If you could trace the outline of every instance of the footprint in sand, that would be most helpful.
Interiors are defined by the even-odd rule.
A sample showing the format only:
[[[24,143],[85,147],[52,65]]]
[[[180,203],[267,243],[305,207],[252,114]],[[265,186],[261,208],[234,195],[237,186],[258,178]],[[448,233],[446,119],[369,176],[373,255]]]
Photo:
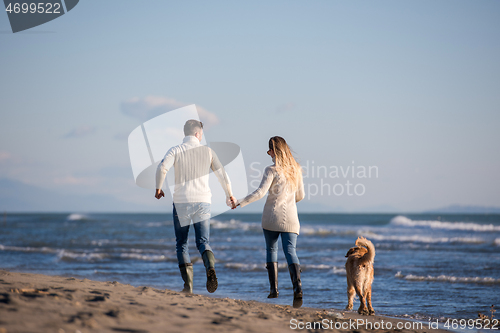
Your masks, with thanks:
[[[9,304],[13,301],[12,300],[9,294],[7,293],[0,293],[0,303]]]
[[[120,310],[114,309],[116,310],[110,310],[104,314],[110,317],[112,317],[116,318],[120,316]]]
[[[110,294],[106,292],[102,292],[97,290],[90,291],[91,294],[95,294],[97,296],[91,296],[87,297],[86,301],[89,302],[102,302],[106,300],[106,299],[110,297]]]
[[[130,329],[126,328],[122,328],[114,327],[116,328],[112,328],[112,330],[117,332],[134,333],[148,333],[148,331],[142,330]]]

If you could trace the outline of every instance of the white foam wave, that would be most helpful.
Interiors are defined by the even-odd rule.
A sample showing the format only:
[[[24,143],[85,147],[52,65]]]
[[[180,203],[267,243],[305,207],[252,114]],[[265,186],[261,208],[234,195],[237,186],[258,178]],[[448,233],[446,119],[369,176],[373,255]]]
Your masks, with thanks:
[[[419,235],[408,235],[410,236],[402,235],[386,235],[386,236],[373,233],[367,238],[369,238],[380,241],[391,241],[408,242],[431,243],[472,243],[479,244],[487,242],[479,237],[435,237]]]
[[[163,255],[144,255],[136,253],[124,253],[120,254],[120,257],[126,259],[131,259],[147,261],[163,261],[165,260],[165,256]]]
[[[332,272],[333,270],[333,274],[340,275],[345,275],[347,274],[345,268],[346,267],[338,267],[334,266]]]
[[[302,265],[300,266],[306,269],[330,269],[331,267],[332,266],[321,264],[317,264],[319,265],[310,264],[312,265]]]
[[[64,250],[59,250],[57,251],[57,255],[59,260],[78,260],[89,261],[100,260],[106,257],[108,257],[108,254],[104,253],[100,253],[88,252],[79,253],[62,249]]]
[[[266,269],[264,264],[255,264],[235,263],[227,263],[223,265],[227,268],[236,269],[243,271],[253,271]],[[280,264],[278,267],[280,268]]]
[[[112,242],[108,239],[101,239],[97,240],[93,240],[91,241],[91,245],[93,245],[102,246],[102,245],[111,243]]]
[[[235,263],[227,263],[223,265],[227,268],[235,269],[243,271],[258,271],[265,270],[266,268],[265,264],[257,264]],[[346,275],[345,267],[339,267],[322,264],[316,264],[318,265],[311,264],[313,265],[300,265],[305,270],[310,270],[314,269],[323,270],[332,270],[333,274],[342,275]],[[278,263],[279,270],[284,270],[288,271],[288,265],[286,262]]]
[[[489,277],[458,277],[445,275],[433,276],[428,275],[426,276],[421,276],[409,274],[410,275],[403,275],[399,270],[395,275],[396,278],[401,278],[412,281],[427,281],[438,282],[461,283],[469,283],[492,284],[500,284],[500,279],[497,279]]]
[[[341,229],[337,227],[330,227],[330,228],[322,226],[323,227],[314,226],[302,225],[300,229],[300,231],[301,235],[314,236],[328,236],[332,235],[337,236],[344,236],[357,235],[359,231],[355,230],[349,230]]]
[[[261,224],[260,222],[243,222],[239,220],[233,219],[232,219],[228,221],[220,221],[215,219],[211,219],[211,228],[218,229],[240,229],[245,231],[252,230],[260,230],[262,229]]]
[[[162,254],[142,254],[140,250],[135,251],[132,249],[133,253],[122,253],[118,254],[99,252],[76,252],[68,250],[57,250],[57,255],[59,260],[64,260],[69,261],[73,260],[80,261],[98,261],[107,258],[115,258],[136,260],[151,261],[163,261],[167,258]]]
[[[146,222],[146,227],[160,227],[166,225],[166,223],[164,222],[148,222],[147,224]]]
[[[323,227],[303,226],[301,226],[300,231],[301,234],[306,235],[320,235],[318,236],[325,235],[335,235],[336,231],[332,229],[328,229]]]
[[[500,246],[500,238],[496,238],[494,241],[494,243],[496,246]]]
[[[56,253],[60,250],[47,247],[25,247],[11,246],[7,246],[0,244],[0,250],[5,251],[10,251],[29,252],[50,253]]]
[[[332,266],[323,264],[313,265],[304,265],[300,266],[302,267],[306,270],[310,269],[327,270],[331,270],[333,274],[340,275],[346,275],[346,271],[344,266],[336,267],[338,266]]]
[[[356,236],[360,236],[368,238],[371,238],[373,235],[373,238],[379,236],[374,232],[370,230],[362,229],[358,229],[355,233]]]
[[[66,220],[71,221],[86,220],[90,218],[88,216],[84,214],[73,213],[69,215],[68,215],[66,219]]]
[[[467,222],[447,222],[432,220],[412,220],[404,216],[399,215],[391,219],[390,224],[395,225],[401,226],[416,227],[429,227],[435,229],[463,230],[464,230],[485,232],[492,231],[500,231],[500,227],[492,224],[482,224]]]

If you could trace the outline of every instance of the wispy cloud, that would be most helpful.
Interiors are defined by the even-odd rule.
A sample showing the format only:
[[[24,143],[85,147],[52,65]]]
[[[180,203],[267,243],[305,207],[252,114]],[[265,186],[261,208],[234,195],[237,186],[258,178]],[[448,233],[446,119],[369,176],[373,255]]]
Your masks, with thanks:
[[[5,167],[9,166],[12,167],[17,168],[22,164],[26,164],[27,160],[26,159],[22,159],[21,156],[18,155],[5,150],[0,150],[0,165],[2,165]]]
[[[294,109],[295,107],[295,103],[289,102],[284,104],[283,104],[276,107],[276,113],[282,113],[290,111]]]
[[[94,133],[95,132],[95,128],[90,126],[84,125],[83,125],[74,129],[67,133],[64,137],[67,138],[75,138],[87,136]]]
[[[169,111],[189,105],[189,103],[180,102],[172,98],[156,96],[147,96],[143,98],[136,97],[121,103],[121,110],[123,114],[143,120],[148,120]],[[210,127],[220,122],[216,115],[197,105],[196,105],[200,118],[206,127]]]
[[[0,162],[2,162],[12,159],[12,154],[6,151],[0,151]]]
[[[72,175],[69,175],[61,177],[57,177],[53,179],[53,183],[57,185],[75,185],[88,184],[90,183],[89,179],[82,178],[78,178]]]

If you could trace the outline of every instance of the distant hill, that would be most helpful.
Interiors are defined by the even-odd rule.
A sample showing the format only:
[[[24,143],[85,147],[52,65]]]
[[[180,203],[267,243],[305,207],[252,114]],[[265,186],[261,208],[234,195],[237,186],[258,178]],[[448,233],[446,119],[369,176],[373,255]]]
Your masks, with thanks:
[[[500,207],[489,206],[455,205],[445,206],[447,207],[438,208],[422,212],[425,213],[472,213],[470,214],[479,213],[493,213],[495,214],[500,213]]]
[[[158,206],[152,205],[135,204],[130,202],[122,201],[110,195],[102,194],[89,195],[67,194],[26,184],[19,181],[4,178],[0,178],[0,213],[4,211],[11,212],[152,212],[165,212],[165,205],[154,200],[153,204],[158,202]],[[298,210],[302,213],[355,213],[366,212],[373,213],[398,212],[395,207],[384,205],[368,207],[359,211],[351,211],[339,206],[330,206],[312,201],[305,200],[298,203]],[[428,210],[421,213],[441,213],[474,214],[481,213],[500,214],[500,207],[488,206],[454,205]],[[230,212],[232,213],[261,213],[266,200],[261,200],[254,204]]]
[[[122,201],[110,195],[89,195],[67,194],[26,184],[19,181],[4,178],[0,178],[0,213],[4,211],[11,212],[152,212],[165,212],[165,202],[160,205],[143,205]],[[298,204],[300,212],[316,212],[321,213],[332,212],[341,212],[344,210],[340,207],[332,207],[304,200]],[[231,212],[233,213],[261,213],[266,200],[261,200],[254,204]],[[152,204],[157,203],[156,200]]]

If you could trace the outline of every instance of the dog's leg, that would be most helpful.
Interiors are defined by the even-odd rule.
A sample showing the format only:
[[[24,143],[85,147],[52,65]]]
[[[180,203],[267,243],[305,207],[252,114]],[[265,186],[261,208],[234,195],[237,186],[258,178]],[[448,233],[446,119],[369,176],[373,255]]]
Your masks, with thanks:
[[[374,309],[373,309],[371,301],[371,297],[372,293],[371,286],[369,286],[368,289],[367,293],[367,297],[366,298],[368,307],[369,315],[374,315],[375,313]]]
[[[353,306],[353,303],[355,295],[356,294],[354,286],[348,282],[347,292],[348,300],[348,304],[346,308],[346,310],[352,310]]]
[[[359,314],[366,315],[368,314],[368,311],[366,307],[366,301],[365,296],[358,286],[355,286],[355,290],[360,299],[360,303],[361,303],[359,308],[358,311]]]

